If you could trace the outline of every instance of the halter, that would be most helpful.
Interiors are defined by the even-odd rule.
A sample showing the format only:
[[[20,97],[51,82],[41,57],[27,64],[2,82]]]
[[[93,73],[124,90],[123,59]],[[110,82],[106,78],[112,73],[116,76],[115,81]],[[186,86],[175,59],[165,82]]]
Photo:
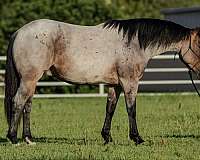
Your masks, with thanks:
[[[189,38],[190,42],[189,40],[189,46],[187,50],[182,56],[181,51],[181,49],[178,53],[180,59],[183,63],[188,69],[188,73],[192,82],[192,84],[198,95],[200,98],[200,94],[195,84],[193,79],[192,72],[196,72],[194,70],[194,68],[198,63],[199,65],[199,62],[195,63],[191,68],[188,63],[183,59],[184,57],[188,52],[188,51],[192,51],[193,54],[199,59],[200,59],[200,56],[196,54],[194,50],[192,49],[191,44],[191,35]],[[175,55],[177,54],[176,52]]]

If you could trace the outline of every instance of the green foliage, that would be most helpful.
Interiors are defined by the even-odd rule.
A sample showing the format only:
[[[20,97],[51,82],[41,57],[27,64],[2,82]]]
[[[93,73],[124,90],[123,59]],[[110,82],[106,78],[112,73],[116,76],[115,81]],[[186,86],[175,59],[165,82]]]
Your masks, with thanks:
[[[32,146],[23,143],[19,146],[12,146],[5,138],[7,127],[2,106],[0,106],[0,120],[1,124],[0,131],[0,159],[9,159],[28,160],[32,159],[39,160],[53,159],[58,160],[81,160],[91,159],[93,160],[100,159],[109,160],[200,160],[199,150],[200,146],[200,117],[199,100],[198,96],[183,96],[177,95],[171,96],[165,95],[163,96],[139,96],[137,100],[137,112],[138,128],[142,137],[145,141],[145,144],[136,146],[132,141],[128,140],[128,119],[123,98],[120,99],[117,109],[113,118],[111,133],[113,138],[113,142],[107,145],[103,145],[103,141],[100,134],[104,119],[106,98],[78,98],[56,99],[34,99],[33,104],[31,118],[31,124],[32,132],[36,145]],[[19,137],[21,137],[21,132],[18,133]]]
[[[17,0],[13,1],[7,1],[1,5],[0,16],[0,55],[5,55],[8,42],[10,35],[25,24],[31,21],[38,19],[46,18],[51,19],[72,23],[86,25],[93,25],[104,21],[113,17],[117,17],[116,9],[111,5],[107,5],[104,0],[59,0]]]
[[[162,15],[160,13],[160,9],[164,8],[173,7],[179,7],[190,6],[199,4],[199,0],[136,0],[0,0],[0,55],[6,55],[9,38],[11,34],[28,22],[38,19],[46,18],[71,23],[85,25],[94,25],[105,21],[105,20],[117,18],[125,19],[130,18],[148,17],[155,18],[162,18]],[[61,87],[60,89],[53,87],[50,88],[38,88],[38,93],[51,92],[56,92],[61,91],[62,93],[71,92],[65,87]],[[50,80],[53,78],[46,77],[42,78],[46,80]],[[3,68],[5,64],[0,64],[1,68]]]
[[[199,0],[167,0],[169,1],[163,0],[106,0],[0,0],[0,55],[5,55],[8,42],[10,35],[25,24],[36,19],[47,18],[66,22],[85,25],[92,25],[100,23],[108,19],[115,18],[124,18],[122,19],[130,18],[143,17],[162,18],[162,15],[160,13],[160,9],[164,8],[175,7],[183,7],[195,5],[199,5]]]
[[[160,10],[164,8],[170,8],[187,7],[197,5],[199,5],[199,0],[158,0],[111,0],[107,2],[110,3],[117,5],[119,8],[120,14],[122,18],[139,18],[143,17],[148,18],[162,18],[164,17],[160,14]]]
[[[105,0],[97,0],[99,1],[93,0],[17,0],[11,1],[13,0],[8,0],[4,2],[0,1],[0,42],[0,55],[5,55],[7,49],[9,38],[12,34],[14,32],[25,24],[31,21],[38,19],[46,18],[65,22],[77,24],[88,25],[94,25],[102,22],[113,17],[117,17],[118,13],[114,6],[106,4]],[[52,87],[48,88],[38,87],[37,90],[38,93],[48,93],[57,92],[61,93],[72,92],[78,92],[70,87]],[[85,89],[81,88],[79,92],[85,92],[89,90],[85,86]],[[53,78],[48,77],[44,77],[43,80],[50,80]],[[1,68],[5,67],[1,64]],[[96,89],[91,90],[96,92]]]

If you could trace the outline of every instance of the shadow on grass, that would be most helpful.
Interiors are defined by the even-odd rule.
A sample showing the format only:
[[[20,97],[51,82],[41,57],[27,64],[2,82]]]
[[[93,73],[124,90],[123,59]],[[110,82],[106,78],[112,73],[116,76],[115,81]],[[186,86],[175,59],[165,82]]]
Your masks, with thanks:
[[[71,144],[82,145],[95,144],[102,145],[103,143],[98,141],[97,139],[93,139],[77,138],[67,138],[61,137],[57,138],[49,137],[39,137],[37,138],[33,138],[32,140],[37,143],[37,142],[42,143],[51,143],[66,144]]]
[[[168,135],[159,136],[159,137],[166,138],[189,138],[200,139],[200,135],[189,134],[187,135],[180,135],[176,134],[170,135],[166,134]]]
[[[127,140],[126,142],[116,141],[110,142],[110,143],[105,145],[103,139],[102,141],[97,139],[91,139],[87,138],[89,139],[81,138],[67,138],[61,137],[57,138],[49,137],[40,137],[36,138],[33,138],[33,142],[40,143],[51,143],[64,144],[81,145],[91,145],[108,146],[109,144],[114,145],[125,146],[129,146],[131,144],[130,141]]]
[[[9,141],[5,138],[0,137],[0,143],[4,143]]]
[[[33,140],[31,141],[38,143],[61,144],[81,145],[93,145],[106,146],[113,145],[124,146],[128,146],[132,145],[136,146],[134,142],[135,141],[127,140],[123,141],[119,141],[117,140],[109,143],[105,145],[103,139],[102,141],[97,139],[81,138],[74,138],[56,137],[35,137],[31,139]],[[0,137],[0,144],[7,144],[8,140],[5,138]],[[150,146],[154,143],[152,141],[148,140],[144,143],[140,145],[143,145]],[[19,138],[18,139],[20,143],[24,141],[23,139]]]
[[[67,138],[61,137],[57,138],[49,137],[39,137],[37,138],[32,138],[32,141],[38,143],[45,143],[64,144],[81,145],[88,145],[92,144],[103,145],[103,142],[101,142],[96,139],[89,139],[81,138],[83,139],[75,138]],[[8,138],[4,138],[0,137],[0,144],[4,144],[3,145],[7,143],[8,142],[10,142],[6,139]],[[19,142],[23,142],[24,140],[20,138],[18,138]]]

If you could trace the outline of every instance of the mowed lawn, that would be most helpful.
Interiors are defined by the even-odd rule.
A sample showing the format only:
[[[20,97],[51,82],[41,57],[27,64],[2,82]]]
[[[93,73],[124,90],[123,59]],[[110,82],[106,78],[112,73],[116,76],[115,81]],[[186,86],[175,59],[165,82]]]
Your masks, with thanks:
[[[138,96],[137,101],[137,113],[138,127],[141,135],[145,141],[145,144],[136,146],[128,137],[128,120],[123,98],[121,97],[116,111],[113,120],[111,133],[113,137],[114,142],[107,145],[103,145],[103,141],[100,134],[104,119],[106,98],[80,98],[46,99],[34,99],[33,103],[31,123],[32,131],[36,145],[30,146],[21,141],[21,146],[15,146],[10,144],[5,137],[7,129],[7,125],[4,117],[3,104],[3,99],[0,108],[0,159],[42,159],[40,160],[49,159],[116,159],[129,159],[146,160],[144,159],[171,160],[180,159],[185,160],[200,159],[200,98],[195,95],[180,95],[147,96]],[[21,138],[21,125],[20,127],[19,138]]]

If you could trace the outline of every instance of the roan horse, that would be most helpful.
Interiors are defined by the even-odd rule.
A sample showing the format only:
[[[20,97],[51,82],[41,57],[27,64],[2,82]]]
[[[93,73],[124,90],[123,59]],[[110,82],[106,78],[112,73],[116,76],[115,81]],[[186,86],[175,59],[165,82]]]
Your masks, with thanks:
[[[5,111],[9,128],[7,137],[13,144],[17,143],[17,130],[21,115],[23,116],[23,137],[27,143],[31,144],[30,117],[32,98],[38,81],[45,72],[49,71],[60,80],[71,83],[78,84],[93,84],[104,83],[109,86],[109,91],[107,100],[105,121],[101,133],[106,143],[112,141],[110,132],[112,119],[120,93],[124,92],[129,121],[130,137],[137,144],[144,142],[140,136],[137,128],[136,117],[136,97],[138,89],[138,84],[141,77],[148,62],[152,57],[168,51],[173,51],[178,52],[182,60],[190,69],[198,74],[200,73],[200,28],[190,29],[169,21],[154,19],[111,20],[96,26],[82,26],[64,23],[45,19],[41,19],[32,22],[24,26],[14,33],[10,41],[8,49],[7,57],[5,81]]]

